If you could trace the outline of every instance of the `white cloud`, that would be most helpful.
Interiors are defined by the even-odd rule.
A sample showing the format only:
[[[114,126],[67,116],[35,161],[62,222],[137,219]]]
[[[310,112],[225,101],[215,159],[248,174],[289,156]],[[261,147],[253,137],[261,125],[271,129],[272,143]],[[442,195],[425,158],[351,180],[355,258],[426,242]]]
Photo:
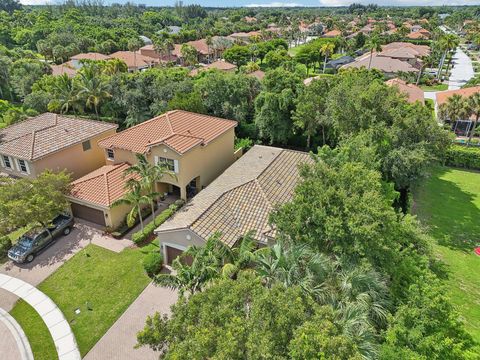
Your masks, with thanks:
[[[305,5],[297,3],[276,2],[270,2],[272,3],[254,4],[249,4],[245,6],[248,7],[264,7],[262,8],[271,7],[301,7],[305,6]]]
[[[419,0],[319,0],[320,5],[328,7],[344,6],[348,6],[352,3],[359,3],[365,5],[372,4],[376,4],[382,6],[416,6],[421,5],[426,6],[458,5],[478,5],[478,0],[422,0],[420,5],[418,1]]]

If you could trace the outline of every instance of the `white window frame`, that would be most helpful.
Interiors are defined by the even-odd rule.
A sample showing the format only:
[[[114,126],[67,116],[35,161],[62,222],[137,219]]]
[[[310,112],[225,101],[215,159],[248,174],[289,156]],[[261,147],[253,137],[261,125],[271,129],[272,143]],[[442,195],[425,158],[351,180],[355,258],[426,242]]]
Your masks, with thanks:
[[[30,174],[30,172],[29,165],[27,161],[23,159],[16,159],[17,167],[18,171],[24,174]],[[23,171],[20,162],[23,161],[25,166],[26,171]]]
[[[115,160],[115,151],[112,149],[106,149],[106,153],[107,159],[112,161]],[[110,157],[110,151],[113,155],[113,157]]]
[[[179,171],[178,160],[168,158],[164,157],[155,156],[155,164],[157,165],[162,164],[166,164],[168,169],[171,171],[172,171],[177,174],[179,173]]]
[[[14,164],[13,160],[10,156],[2,154],[0,158],[2,166],[5,170],[10,171],[14,170]],[[9,162],[10,166],[8,167],[7,167],[5,162],[5,158],[7,158]]]

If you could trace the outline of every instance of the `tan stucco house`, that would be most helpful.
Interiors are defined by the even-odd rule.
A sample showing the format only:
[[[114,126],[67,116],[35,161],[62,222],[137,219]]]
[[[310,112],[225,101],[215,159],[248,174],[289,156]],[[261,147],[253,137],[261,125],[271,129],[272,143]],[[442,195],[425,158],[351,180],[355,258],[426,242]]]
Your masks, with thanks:
[[[143,154],[151,164],[165,163],[176,176],[165,176],[157,185],[158,192],[177,196],[182,199],[186,200],[200,191],[217,177],[234,162],[234,129],[238,123],[234,121],[185,111],[175,110],[166,113],[104,139],[97,144],[103,149],[106,165],[73,182],[70,198],[74,215],[100,225],[115,228],[121,224],[130,209],[128,206],[112,207],[111,205],[125,194],[126,179],[122,176],[126,168],[137,162],[136,154]]]
[[[192,245],[202,246],[208,238],[216,233],[220,233],[220,239],[229,246],[233,246],[238,240],[251,230],[253,238],[261,245],[266,245],[272,242],[275,236],[275,230],[269,225],[269,215],[275,207],[288,201],[292,198],[294,190],[300,178],[299,169],[299,164],[313,161],[307,153],[266,146],[255,145],[204,190],[192,199],[170,219],[157,228],[155,232],[159,239],[166,263],[171,265],[171,261]]]
[[[104,165],[104,150],[97,145],[98,141],[115,133],[118,125],[109,123],[64,116],[51,113],[45,113],[40,115],[20,122],[0,130],[0,172],[15,177],[34,177],[47,169],[55,171],[67,170],[74,180]]]

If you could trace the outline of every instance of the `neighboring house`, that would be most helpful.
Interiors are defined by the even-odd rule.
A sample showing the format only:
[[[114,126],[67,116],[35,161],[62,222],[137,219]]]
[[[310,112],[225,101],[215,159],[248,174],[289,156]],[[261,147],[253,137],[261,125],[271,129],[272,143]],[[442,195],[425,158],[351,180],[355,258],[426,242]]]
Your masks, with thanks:
[[[213,46],[208,46],[205,39],[201,39],[199,40],[191,41],[184,43],[191,46],[196,49],[197,53],[197,59],[199,63],[206,63],[214,59],[215,54],[218,57],[222,55],[217,51],[216,53]],[[175,44],[172,54],[182,61],[181,48],[183,44]]]
[[[126,168],[137,162],[136,154],[144,154],[151,164],[165,164],[176,176],[166,176],[156,184],[156,191],[165,194],[172,194],[186,200],[200,191],[234,162],[234,128],[238,125],[235,121],[178,110],[174,110],[106,138],[99,142],[99,146],[104,149],[104,166],[96,170],[73,183],[70,199],[74,215],[100,225],[114,228],[121,224],[130,209],[127,205],[116,208],[110,208],[112,203],[123,195],[127,180],[121,176]]]
[[[191,76],[195,76],[199,74],[200,72],[205,71],[211,69],[216,69],[223,72],[233,72],[237,69],[236,65],[233,64],[223,60],[217,60],[212,63],[205,66],[194,69],[188,74]]]
[[[331,30],[322,35],[322,37],[327,38],[333,38],[338,37],[342,35],[341,31],[337,30]]]
[[[260,81],[262,81],[265,76],[265,72],[261,70],[258,70],[251,72],[246,75],[250,76],[255,77]]]
[[[349,68],[353,67],[357,68],[361,68],[363,67],[368,68],[370,64],[370,68],[379,70],[383,72],[387,76],[392,77],[396,75],[399,71],[405,72],[409,72],[418,73],[419,70],[411,65],[407,62],[392,58],[388,57],[381,56],[377,53],[374,53],[370,62],[370,55],[371,54],[367,53],[358,58],[353,62],[346,65],[342,66],[342,68]]]
[[[51,65],[52,73],[53,76],[60,76],[65,74],[69,77],[73,77],[77,74],[77,69],[73,66],[72,61],[68,61],[68,62],[58,65]]]
[[[352,62],[356,59],[350,56],[343,56],[337,59],[328,61],[326,65],[326,69],[327,68],[335,69],[336,70],[342,66]]]
[[[261,36],[261,33],[257,31],[252,31],[250,32],[239,32],[230,34],[228,37],[235,41],[243,43],[250,43],[252,38],[252,37],[256,37]]]
[[[420,31],[412,32],[407,35],[407,38],[414,40],[426,40],[430,39],[430,33],[426,30],[421,29],[423,30]]]
[[[64,116],[51,113],[44,114],[25,120],[0,130],[0,156],[2,171],[12,176],[34,177],[48,169],[55,171],[67,170],[74,180],[99,167],[104,164],[104,150],[98,147],[97,142],[106,137],[115,134],[117,125],[109,123]]]
[[[112,57],[99,53],[94,52],[90,52],[88,53],[81,53],[74,56],[72,56],[70,60],[73,67],[78,70],[82,67],[81,61],[84,60],[96,60],[94,61],[107,60],[111,58]]]
[[[424,91],[419,87],[413,84],[409,84],[405,81],[398,78],[387,80],[386,83],[389,86],[396,86],[400,92],[405,93],[408,97],[407,101],[414,104],[417,100],[424,105]]]
[[[302,163],[313,161],[307,153],[265,146],[256,145],[238,160],[204,190],[191,200],[169,220],[155,230],[164,253],[165,262],[169,264],[190,245],[202,246],[212,236],[218,232],[222,241],[231,247],[243,236],[251,231],[254,239],[261,245],[271,244],[275,237],[275,229],[270,226],[269,215],[275,207],[289,201],[300,178],[298,166]]]
[[[438,110],[441,105],[447,102],[448,98],[456,94],[466,98],[476,93],[480,93],[480,86],[474,86],[476,87],[464,88],[455,90],[451,90],[439,92],[436,93],[436,105]],[[452,129],[457,135],[462,136],[468,136],[473,127],[475,117],[473,116],[469,119],[463,119],[458,121],[452,122]],[[480,126],[478,123],[477,126]]]
[[[142,53],[140,52],[122,51],[118,51],[110,55],[111,58],[115,58],[123,61],[126,63],[129,72],[140,70],[144,70],[148,68],[154,67],[156,65],[160,62],[158,58],[154,58],[149,56],[142,55]]]

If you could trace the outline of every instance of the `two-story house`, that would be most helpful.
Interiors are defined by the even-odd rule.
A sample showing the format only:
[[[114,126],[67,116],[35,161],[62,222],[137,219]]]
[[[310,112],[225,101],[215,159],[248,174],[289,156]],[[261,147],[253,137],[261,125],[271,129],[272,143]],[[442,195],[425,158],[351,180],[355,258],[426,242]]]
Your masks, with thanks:
[[[97,145],[98,141],[116,133],[117,125],[109,123],[64,116],[51,113],[46,113],[30,118],[0,130],[0,172],[7,175],[17,177],[34,177],[46,170],[60,171],[65,170],[70,173],[73,179],[79,178],[104,164],[104,150]]]
[[[104,151],[106,165],[73,182],[70,199],[72,206],[72,211],[75,216],[113,229],[120,225],[131,208],[127,206],[112,207],[113,203],[124,195],[126,180],[123,175],[126,169],[137,162],[136,154],[143,154],[151,164],[166,164],[176,176],[166,176],[157,183],[157,191],[161,193],[173,194],[184,200],[192,196],[212,181],[234,162],[234,129],[238,123],[234,121],[185,111],[175,110],[166,113],[104,139],[98,144]]]

